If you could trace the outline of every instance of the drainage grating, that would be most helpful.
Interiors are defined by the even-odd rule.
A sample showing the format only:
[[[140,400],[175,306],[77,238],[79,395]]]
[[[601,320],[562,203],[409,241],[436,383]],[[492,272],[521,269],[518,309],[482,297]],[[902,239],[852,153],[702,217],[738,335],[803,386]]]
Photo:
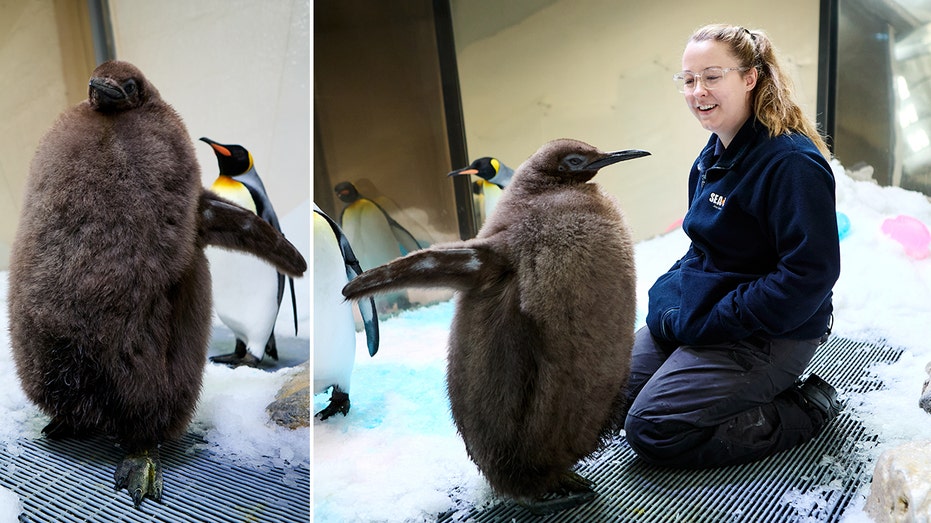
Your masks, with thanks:
[[[546,522],[610,521],[625,522],[774,522],[778,521],[837,522],[860,488],[870,481],[873,465],[867,451],[877,442],[877,436],[866,432],[862,423],[847,409],[816,440],[752,464],[700,471],[680,471],[654,467],[639,461],[622,436],[579,466],[578,472],[596,483],[597,498],[588,504],[548,516],[536,517],[509,500],[485,509],[459,509],[441,516],[439,521],[507,522],[528,520]],[[883,384],[866,373],[869,365],[878,362],[891,363],[897,361],[903,350],[886,346],[881,342],[871,343],[857,342],[833,336],[817,353],[809,368],[837,388],[842,396],[879,389]]]
[[[196,445],[204,442],[192,433],[178,441],[164,444],[160,451],[165,484],[161,504],[148,499],[136,510],[127,492],[113,490],[113,473],[124,452],[102,436],[86,440],[20,440],[0,450],[0,485],[15,492],[22,501],[24,510],[19,520],[24,523],[81,522],[163,522],[167,523],[200,522],[222,523],[261,522],[277,523],[307,522],[310,510],[309,470],[305,467],[283,469],[270,466],[257,469],[233,464]]]

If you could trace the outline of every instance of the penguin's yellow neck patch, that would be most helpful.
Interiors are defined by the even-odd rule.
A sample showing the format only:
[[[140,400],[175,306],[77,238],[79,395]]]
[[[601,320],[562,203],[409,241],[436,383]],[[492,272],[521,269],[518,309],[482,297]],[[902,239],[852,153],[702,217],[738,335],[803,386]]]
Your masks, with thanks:
[[[247,188],[243,184],[228,176],[220,175],[211,186],[211,190],[220,196],[229,200],[257,214],[257,208]]]
[[[229,176],[224,175],[220,175],[213,183],[212,188],[216,191],[235,191],[241,188],[244,188],[243,184]]]

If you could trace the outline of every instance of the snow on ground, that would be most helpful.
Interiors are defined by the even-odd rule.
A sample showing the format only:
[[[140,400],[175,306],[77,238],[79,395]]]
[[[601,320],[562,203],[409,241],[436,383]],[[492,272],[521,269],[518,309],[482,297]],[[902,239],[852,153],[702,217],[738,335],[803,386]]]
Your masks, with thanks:
[[[22,503],[19,497],[13,492],[4,488],[0,488],[0,523],[17,523],[19,520],[18,516],[22,511]]]
[[[405,313],[381,322],[381,348],[374,358],[368,357],[363,334],[359,334],[349,416],[314,422],[314,514],[316,522],[384,521],[434,521],[439,513],[494,502],[494,495],[467,455],[451,420],[444,385],[446,341],[453,306],[447,302]],[[870,371],[883,380],[887,388],[866,394],[839,391],[851,409],[881,438],[871,457],[902,442],[931,435],[931,416],[917,406],[925,375],[924,366],[931,358],[931,342],[927,342],[931,307],[931,257],[917,260],[906,255],[904,247],[881,232],[883,220],[904,214],[931,225],[931,203],[921,194],[852,179],[836,161],[837,209],[850,219],[850,233],[841,241],[842,273],[835,287],[835,334],[865,342],[881,339],[906,351],[895,365],[875,364]],[[645,316],[647,288],[686,250],[689,241],[681,230],[636,245],[638,280],[638,315],[641,325]],[[870,521],[861,510],[868,490],[866,486],[843,517],[849,523]],[[314,411],[324,408],[329,395],[315,395]]]
[[[322,422],[314,421],[314,522],[323,522],[436,520],[436,515],[449,509],[458,500],[475,503],[489,498],[490,489],[468,457],[451,419],[445,387],[445,345],[453,309],[449,302],[407,312],[382,322],[380,351],[370,359],[363,336],[357,339],[356,363],[350,393],[352,406],[348,416],[338,415]],[[314,412],[320,411],[326,404],[329,394],[315,395]]]

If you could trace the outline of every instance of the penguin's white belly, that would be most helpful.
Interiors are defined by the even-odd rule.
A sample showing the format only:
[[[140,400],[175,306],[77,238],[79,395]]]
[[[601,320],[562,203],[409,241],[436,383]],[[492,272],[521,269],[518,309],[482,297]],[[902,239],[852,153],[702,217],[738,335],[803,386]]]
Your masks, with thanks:
[[[351,302],[345,300],[341,292],[348,280],[344,261],[331,228],[325,219],[314,213],[313,271],[314,299],[313,345],[312,350],[314,358],[314,394],[322,392],[332,385],[338,385],[342,391],[349,393],[351,375],[354,363],[356,334]]]
[[[257,357],[262,357],[267,342],[274,328],[279,309],[277,298],[278,278],[276,269],[266,262],[254,256],[213,247],[207,247],[206,252],[210,265],[214,310],[222,322],[240,339],[245,341],[250,352]]]
[[[502,189],[494,184],[487,182],[483,184],[484,202],[484,217],[486,220],[492,216],[497,205],[502,195]]]
[[[350,206],[342,215],[342,228],[351,245],[354,252],[358,259],[363,270],[368,270],[384,264],[400,256],[401,252],[390,225],[381,210],[371,203],[364,201],[358,201]]]

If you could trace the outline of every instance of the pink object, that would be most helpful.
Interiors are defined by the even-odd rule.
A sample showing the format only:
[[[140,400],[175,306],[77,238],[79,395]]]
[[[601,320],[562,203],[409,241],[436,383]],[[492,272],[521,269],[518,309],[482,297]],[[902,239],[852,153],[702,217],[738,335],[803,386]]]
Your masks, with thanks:
[[[926,258],[929,254],[929,244],[931,244],[931,234],[926,226],[920,221],[912,217],[904,215],[900,215],[894,218],[890,218],[885,220],[882,225],[882,229],[883,233],[900,243],[905,249],[907,255],[915,259],[921,259]]]
[[[667,233],[682,227],[683,221],[684,221],[684,217],[677,220],[672,223],[666,228],[665,233]]]

